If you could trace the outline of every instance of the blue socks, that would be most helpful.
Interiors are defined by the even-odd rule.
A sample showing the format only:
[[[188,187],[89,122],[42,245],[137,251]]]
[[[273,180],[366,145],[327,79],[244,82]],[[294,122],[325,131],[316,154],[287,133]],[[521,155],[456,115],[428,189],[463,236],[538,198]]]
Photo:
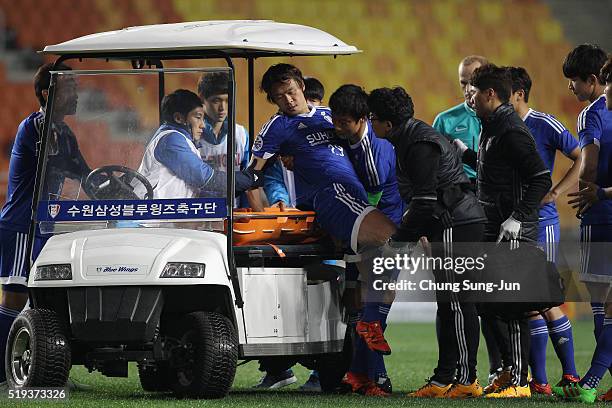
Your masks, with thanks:
[[[390,310],[391,305],[386,303],[378,302],[369,302],[364,304],[363,314],[362,321],[367,322],[380,321],[383,331],[386,327],[386,322],[388,314]]]
[[[375,380],[379,377],[387,375],[383,356],[375,351],[370,350],[361,338],[358,336],[356,351],[351,366],[351,372],[363,372],[367,371],[368,378]],[[369,302],[364,304],[362,321],[367,322],[379,321],[384,332],[387,326],[386,321],[391,305],[380,302]],[[360,362],[355,360],[362,360]]]
[[[546,371],[546,350],[549,333],[545,319],[529,320],[530,338],[529,363],[534,380],[538,383],[542,384],[546,384],[548,383]]]
[[[605,316],[604,307],[604,303],[591,303],[592,313],[593,311],[594,329],[594,334],[596,342],[597,342],[603,328],[603,324]]]
[[[19,310],[13,310],[0,305],[0,382],[6,381],[4,362],[5,362],[5,353],[7,338],[12,324],[15,319],[20,312]]]
[[[563,374],[568,374],[578,378],[578,374],[576,370],[574,358],[574,350],[572,329],[571,324],[566,315],[554,321],[548,322],[548,331],[555,351],[562,366]]]
[[[590,369],[580,382],[580,386],[587,388],[596,388],[608,369],[612,363],[612,318],[606,318],[603,324],[601,333],[597,341],[597,345],[592,360]]]
[[[357,334],[355,330],[356,324],[362,317],[362,312],[360,309],[358,312],[350,315],[349,320],[349,324],[351,332],[352,338],[354,339],[353,346],[353,355],[351,363],[349,370],[354,373],[359,373],[363,374],[367,372],[367,362],[365,357],[364,359],[365,353],[369,350],[367,346],[361,337]]]

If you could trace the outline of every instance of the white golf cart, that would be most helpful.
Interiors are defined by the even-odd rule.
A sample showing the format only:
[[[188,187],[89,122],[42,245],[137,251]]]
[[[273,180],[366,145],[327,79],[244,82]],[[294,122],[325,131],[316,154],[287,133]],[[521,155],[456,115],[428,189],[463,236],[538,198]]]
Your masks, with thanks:
[[[125,63],[123,69],[80,69],[53,72],[39,157],[33,215],[28,244],[30,254],[37,231],[51,236],[31,268],[29,281],[30,307],[16,318],[9,336],[6,357],[6,373],[10,388],[65,386],[72,364],[78,364],[112,377],[127,377],[128,361],[137,362],[143,389],[150,391],[172,391],[179,396],[210,398],[224,397],[232,386],[238,359],[248,360],[271,356],[288,356],[308,367],[318,369],[323,391],[333,391],[345,372],[350,354],[340,300],[341,268],[321,265],[323,260],[339,259],[332,243],[313,237],[313,212],[258,213],[234,211],[234,178],[230,159],[209,165],[227,172],[227,186],[221,191],[202,193],[196,197],[153,198],[154,187],[138,170],[146,145],[160,123],[160,98],[179,87],[194,90],[201,74],[224,70],[230,76],[227,157],[234,157],[236,99],[233,58],[246,58],[248,71],[249,130],[253,141],[254,119],[254,59],[265,57],[354,54],[359,50],[322,31],[305,26],[264,21],[205,21],[135,27],[87,36],[44,48],[44,53],[60,56],[55,63],[93,61],[96,68]],[[67,171],[60,157],[66,124],[92,172],[83,175]],[[227,63],[223,68],[164,68],[165,62],[216,58]],[[79,110],[65,118],[58,107],[68,98],[68,78],[78,82]],[[146,191],[143,198],[135,193],[137,184]]]

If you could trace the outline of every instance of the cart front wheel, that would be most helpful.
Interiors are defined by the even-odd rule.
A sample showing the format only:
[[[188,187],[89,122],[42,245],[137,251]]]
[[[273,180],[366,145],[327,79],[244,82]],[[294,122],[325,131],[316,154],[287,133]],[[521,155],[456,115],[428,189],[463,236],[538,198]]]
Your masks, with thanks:
[[[193,312],[183,317],[170,335],[174,339],[175,344],[171,351],[170,362],[170,382],[172,390],[179,396],[193,398],[221,398],[227,395],[233,382],[236,370],[238,353],[238,340],[236,331],[228,318],[220,314],[211,312]]]
[[[29,309],[19,314],[13,323],[9,333],[5,358],[5,368],[8,385],[12,388],[35,387],[62,387],[66,384],[71,366],[71,351],[67,337],[63,330],[56,313],[50,310],[38,309]]]

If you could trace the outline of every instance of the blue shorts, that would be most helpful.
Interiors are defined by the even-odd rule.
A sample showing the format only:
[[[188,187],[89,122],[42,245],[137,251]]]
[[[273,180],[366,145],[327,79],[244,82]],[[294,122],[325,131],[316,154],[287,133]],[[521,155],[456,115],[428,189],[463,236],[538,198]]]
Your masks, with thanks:
[[[29,274],[29,268],[28,255],[26,254],[27,238],[27,234],[20,232],[4,229],[0,229],[0,284],[5,285],[18,285],[27,287],[27,283]],[[35,260],[48,238],[37,237],[34,242],[33,255]]]
[[[341,240],[344,245],[357,253],[357,242],[358,234],[361,223],[367,214],[376,209],[368,203],[367,196],[364,188],[360,185],[334,183],[317,191],[312,198],[312,205],[313,209],[316,213],[316,218],[321,227],[334,238]]]
[[[580,238],[581,242],[581,280],[587,282],[612,283],[612,262],[610,262],[610,255],[612,247],[612,225],[581,225],[580,230],[581,234]]]
[[[549,225],[544,225],[540,224],[538,231],[538,243],[541,245],[545,252],[547,261],[555,263],[557,262],[557,254],[559,246],[560,234],[560,225],[557,219],[557,222]]]

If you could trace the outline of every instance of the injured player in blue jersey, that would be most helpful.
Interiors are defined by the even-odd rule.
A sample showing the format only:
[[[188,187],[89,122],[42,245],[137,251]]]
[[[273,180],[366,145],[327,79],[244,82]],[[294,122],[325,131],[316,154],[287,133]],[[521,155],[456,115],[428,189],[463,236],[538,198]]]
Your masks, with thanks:
[[[266,92],[268,100],[278,106],[279,110],[264,126],[254,142],[253,149],[256,169],[263,169],[265,162],[276,154],[294,156],[294,172],[296,188],[296,200],[299,208],[315,210],[320,225],[332,236],[354,251],[359,252],[368,247],[378,247],[384,244],[395,231],[396,227],[383,213],[369,204],[366,192],[358,177],[348,156],[347,144],[335,135],[330,110],[324,107],[312,107],[307,104],[304,94],[304,80],[299,69],[289,64],[277,64],[268,69],[262,79],[261,89]]]

